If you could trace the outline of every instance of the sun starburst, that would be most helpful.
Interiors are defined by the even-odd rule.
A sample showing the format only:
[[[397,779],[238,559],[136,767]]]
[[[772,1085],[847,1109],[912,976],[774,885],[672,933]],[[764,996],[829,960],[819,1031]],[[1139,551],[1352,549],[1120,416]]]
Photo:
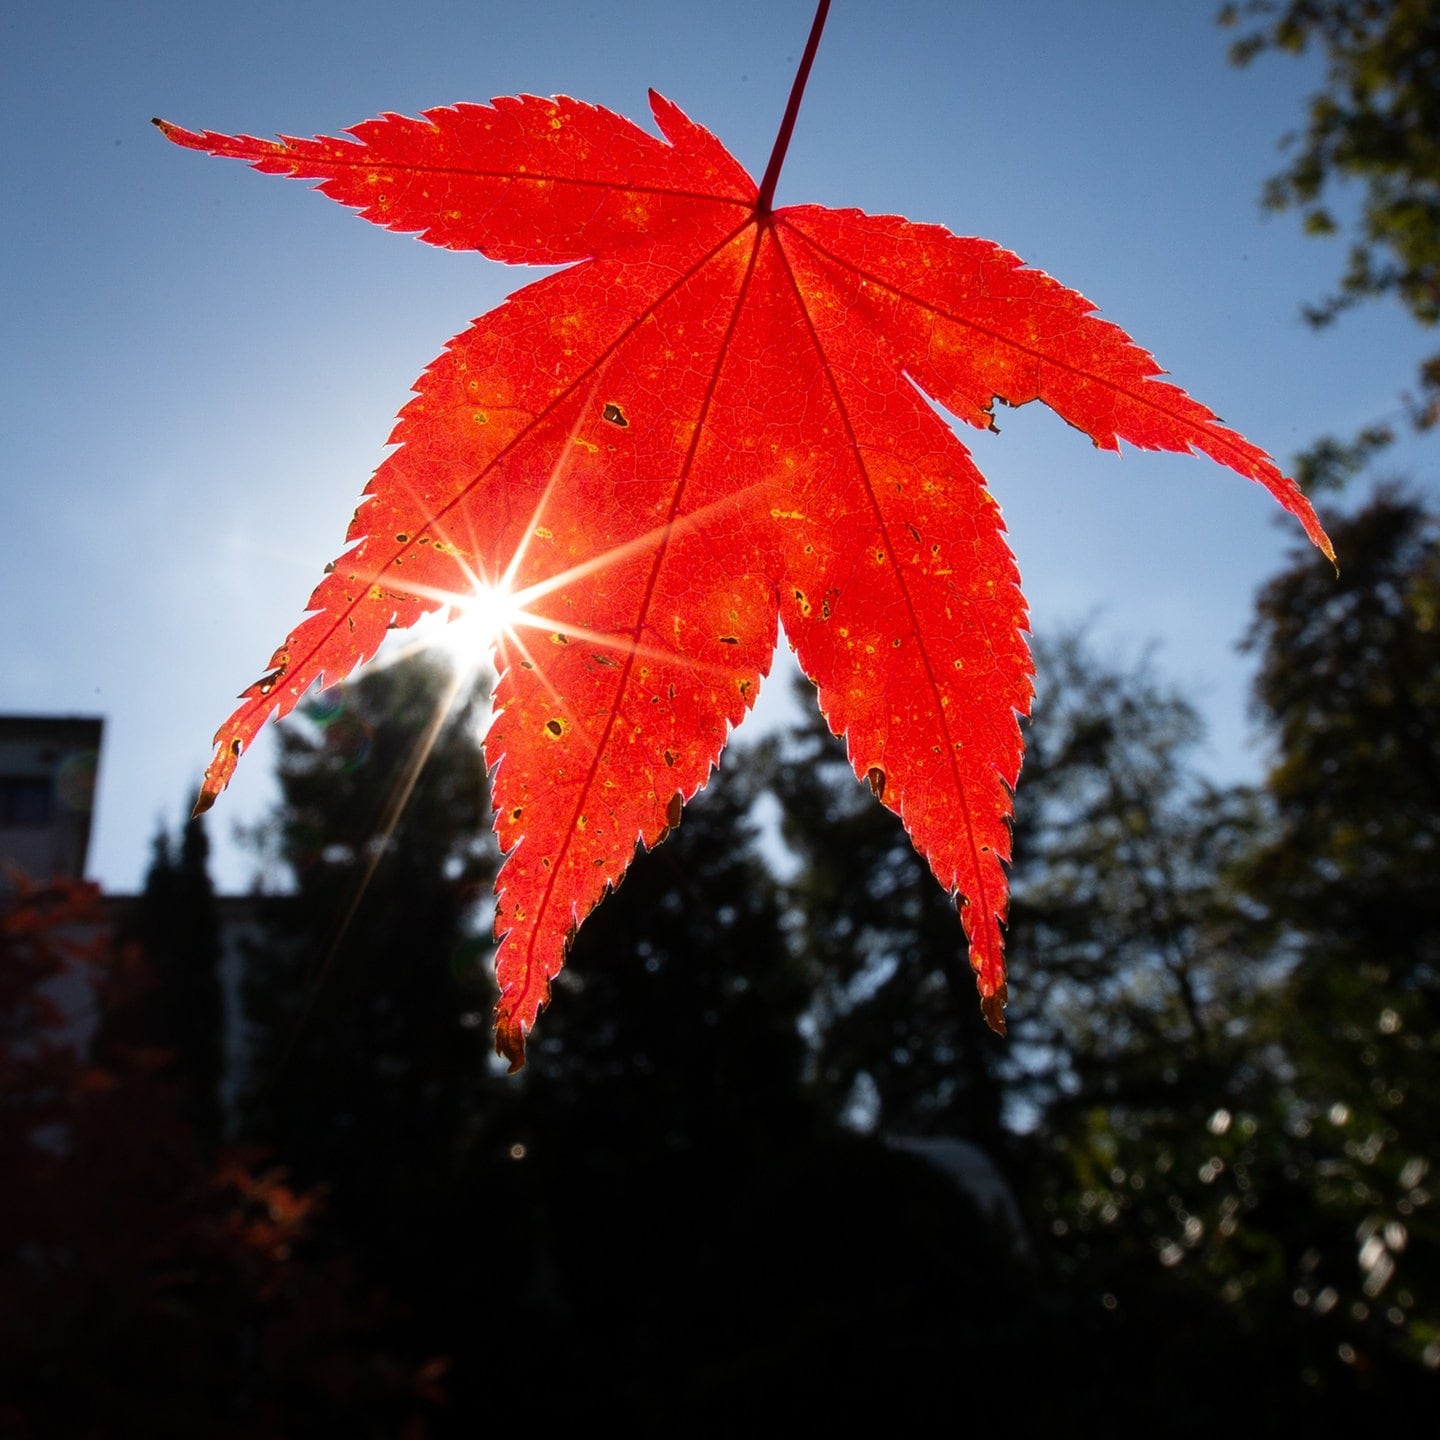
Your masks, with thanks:
[[[468,594],[450,594],[445,596],[443,605],[427,623],[423,622],[412,634],[413,646],[443,658],[454,673],[472,676],[492,668],[495,649],[506,636],[513,636],[517,627],[528,621],[522,600],[504,584],[477,581]]]

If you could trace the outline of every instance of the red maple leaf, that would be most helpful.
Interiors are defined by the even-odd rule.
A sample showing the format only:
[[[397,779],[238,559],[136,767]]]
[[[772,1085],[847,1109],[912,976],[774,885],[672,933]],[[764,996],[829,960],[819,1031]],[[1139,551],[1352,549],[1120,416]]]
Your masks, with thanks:
[[[578,924],[622,875],[638,845],[656,845],[707,777],[770,667],[780,622],[857,774],[895,814],[959,906],[986,1019],[1002,1031],[1009,820],[1031,690],[1025,607],[998,509],[965,448],[925,402],[928,395],[965,423],[988,428],[993,404],[1041,400],[1101,446],[1201,452],[1265,486],[1332,553],[1309,503],[1273,461],[1160,376],[1158,364],[1082,297],[992,243],[890,216],[770,203],[826,11],[822,0],[767,172],[759,187],[712,135],[652,91],[659,140],[611,112],[567,98],[517,97],[365,121],[340,139],[230,137],[157,123],[174,142],[303,179],[378,225],[507,262],[570,266],[520,291],[454,339],[419,380],[347,533],[348,548],[313,592],[306,615],[220,730],[196,811],[209,807],[263,722],[291,710],[314,682],[336,683],[375,651],[386,634],[491,582],[511,597],[513,622],[498,639],[497,717],[485,742],[504,863],[497,881],[497,1046],[515,1067]]]

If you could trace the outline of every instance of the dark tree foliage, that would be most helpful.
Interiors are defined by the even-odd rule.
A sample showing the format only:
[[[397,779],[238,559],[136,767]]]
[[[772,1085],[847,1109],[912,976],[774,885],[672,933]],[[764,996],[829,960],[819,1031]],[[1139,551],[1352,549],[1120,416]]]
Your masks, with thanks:
[[[0,908],[0,1305],[0,1435],[28,1440],[67,1440],[81,1436],[212,1437],[221,1440],[299,1436],[424,1440],[429,1382],[424,1370],[386,1352],[382,1336],[395,1315],[388,1301],[357,1283],[348,1258],[313,1244],[324,1201],[238,1153],[215,1155],[186,1119],[187,1090],[172,1070],[173,1056],[122,1038],[132,1028],[111,1018],[143,1016],[156,979],[143,949],[113,944],[94,888],[71,883],[42,890],[21,889]],[[84,1032],[99,1021],[92,1054]]]
[[[267,940],[249,955],[243,993],[251,1038],[242,1133],[269,1146],[305,1182],[322,1181],[331,1187],[333,1209],[345,1223],[384,1231],[393,1222],[414,1240],[414,1205],[436,1194],[459,1166],[491,1076],[484,905],[496,860],[475,726],[480,695],[458,695],[445,669],[419,658],[369,672],[305,705],[300,721],[281,730],[280,785],[284,800],[265,841],[293,878],[294,890],[268,902]]]
[[[1023,1188],[1059,1292],[1135,1372],[1133,1405],[1159,1413],[1167,1389],[1184,1411],[1184,1434],[1211,1431],[1237,1402],[1230,1347],[1265,1341],[1275,1366],[1249,1384],[1248,1405],[1279,1420],[1294,1403],[1296,1362],[1285,1329],[1271,1330],[1271,1312],[1291,1318],[1279,1241],[1256,1222],[1278,1087],[1277,1054],[1259,1043],[1252,1017],[1255,999],[1280,977],[1263,911],[1235,887],[1234,876],[1267,830],[1261,798],[1244,787],[1216,787],[1201,775],[1196,751],[1204,732],[1194,708],[1143,664],[1122,667],[1102,662],[1078,633],[1036,644],[1038,702],[1019,802],[1009,940],[1014,971],[1012,1029],[1030,1145]]]
[[[718,778],[685,809],[680,826],[636,867],[582,928],[544,1021],[531,1039],[537,1062],[529,1078],[526,1111],[547,1114],[549,1122],[604,1132],[612,1156],[621,1160],[635,1137],[673,1153],[705,1152],[722,1164],[737,1151],[783,1150],[808,1133],[811,1115],[800,1097],[806,1056],[797,1021],[811,999],[809,972],[787,950],[779,889],[759,853],[749,813],[759,790],[743,750],[731,777]],[[644,1127],[635,1126],[635,1111],[644,1112]]]
[[[220,927],[208,864],[210,847],[203,820],[195,818],[182,825],[178,845],[164,828],[157,834],[144,887],[133,912],[118,928],[120,944],[139,944],[149,960],[152,983],[137,1003],[137,1012],[128,1018],[131,1043],[144,1043],[168,1052],[173,1059],[172,1076],[186,1093],[186,1117],[199,1136],[213,1144],[222,1136],[222,1087],[226,1062],[224,1002],[222,993]],[[113,1014],[106,1018],[112,1029],[122,1018]]]
[[[983,1024],[954,900],[947,897],[895,818],[855,779],[841,743],[828,731],[807,684],[799,702],[806,719],[758,757],[758,765],[780,808],[782,836],[798,869],[787,887],[792,941],[815,975],[816,991],[809,1020],[815,1039],[815,1082],[827,1111],[895,1134],[962,1136],[995,1153],[1002,1146],[1002,1089],[998,1078],[1005,1045]]]
[[[702,1414],[710,1367],[752,1366],[752,1326],[743,1318],[776,1280],[760,1247],[775,1220],[774,1191],[814,1147],[819,1126],[802,1086],[805,1050],[796,1022],[810,996],[805,976],[786,949],[776,884],[757,854],[747,812],[755,795],[742,754],[685,810],[681,824],[655,851],[638,856],[620,889],[586,921],[530,1045],[526,1070],[506,1083],[509,1159],[502,1250],[484,1261],[524,1307],[515,1338],[501,1343],[510,1366],[533,1371],[536,1419],[579,1420],[593,1412],[596,1394],[647,1423]],[[495,1355],[497,1336],[478,1334],[476,1363],[456,1366],[468,1384],[487,1383],[479,1349]],[[561,1354],[565,1375],[552,1373]]]
[[[1016,988],[1017,1048],[1041,1036],[1029,1198],[1044,1198],[1038,1224],[1059,1286],[1071,1304],[1088,1289],[1109,1297],[1118,1348],[1184,1398],[1188,1422],[1217,1423],[1238,1397],[1229,1384],[1223,1334],[1247,1350],[1246,1412],[1267,1424],[1383,1425],[1409,1414],[1435,1386],[1439,1250],[1428,1185],[1437,1128],[1436,897],[1434,854],[1440,824],[1440,616],[1437,522],[1417,501],[1391,492],[1334,527],[1346,566],[1337,582],[1333,568],[1298,557],[1262,594],[1251,644],[1261,653],[1257,694],[1276,762],[1260,795],[1216,791],[1185,778],[1194,718],[1142,677],[1106,675],[1091,660],[1041,646],[1042,694],[1057,693],[1059,714],[1039,710],[1016,866],[1012,957],[1034,972],[1035,990]],[[1032,1030],[1017,997],[1033,995],[1041,1014]]]
[[[1327,938],[1326,945],[1360,946],[1387,957],[1386,984],[1433,1004],[1440,999],[1440,889],[1434,883],[1440,849],[1440,520],[1418,499],[1394,488],[1383,490],[1359,513],[1333,521],[1345,540],[1342,572],[1296,560],[1261,591],[1249,644],[1262,658],[1255,692],[1257,708],[1274,737],[1274,763],[1268,781],[1282,828],[1254,874],[1288,922]],[[1440,1011],[1425,1016],[1432,1029],[1440,1022]]]
[[[1203,779],[1196,754],[1204,729],[1191,703],[1160,682],[1145,663],[1123,669],[1101,662],[1078,633],[1036,643],[1037,699],[1018,811],[1009,938],[1014,968],[1013,1034],[1029,1068],[1027,1098],[1056,1124],[1064,1113],[1106,1106],[1115,1125],[1124,1114],[1169,1116],[1182,1125],[1205,1119],[1230,1093],[1255,1083],[1248,1038],[1237,1018],[1264,974],[1270,934],[1227,879],[1262,831],[1260,797],[1242,787],[1218,787]]]
[[[1247,887],[1282,927],[1293,967],[1267,1018],[1292,1070],[1294,1159],[1317,1216],[1297,1295],[1327,1317],[1341,1344],[1373,1366],[1390,1352],[1440,1365],[1440,1234],[1429,1203],[1435,1136],[1440,1133],[1440,724],[1440,518],[1411,494],[1384,489],[1362,510],[1332,524],[1344,565],[1340,577],[1299,557],[1262,590],[1250,643],[1262,657],[1255,701],[1275,740],[1269,787],[1277,811],[1278,831],[1249,868]]]
[[[1311,97],[1305,129],[1291,163],[1267,183],[1264,200],[1271,210],[1297,209],[1309,233],[1328,235],[1340,228],[1331,202],[1348,181],[1362,187],[1361,215],[1338,291],[1306,311],[1311,324],[1324,325],[1360,301],[1391,294],[1426,328],[1440,322],[1440,14],[1432,0],[1251,0],[1224,6],[1221,23],[1255,25],[1232,46],[1231,58],[1242,66],[1268,50],[1299,55],[1315,47],[1328,62],[1325,87]],[[1385,426],[1374,426],[1350,443],[1330,441],[1331,451],[1312,451],[1311,478],[1343,479],[1347,462],[1364,459],[1388,439]],[[1421,366],[1418,393],[1408,401],[1413,422],[1425,429],[1440,421],[1440,355]]]

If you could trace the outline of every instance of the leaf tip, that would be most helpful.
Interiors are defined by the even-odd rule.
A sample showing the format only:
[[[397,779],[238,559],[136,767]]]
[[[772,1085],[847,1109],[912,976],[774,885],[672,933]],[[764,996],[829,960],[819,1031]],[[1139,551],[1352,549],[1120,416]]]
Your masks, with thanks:
[[[219,792],[207,786],[202,788],[192,809],[191,814],[192,819],[198,818],[210,810],[214,804]]]
[[[203,151],[206,147],[203,136],[158,117],[152,117],[151,122],[168,140],[185,148]]]
[[[1312,510],[1309,515],[1300,515],[1303,527],[1312,542],[1326,557],[1334,568],[1337,578],[1340,573],[1337,556],[1331,540]]]
[[[525,1059],[525,1031],[523,1025],[507,1013],[497,1011],[495,1026],[495,1052],[509,1062],[507,1073],[514,1074],[524,1067]]]
[[[1008,1033],[1003,1012],[1008,1000],[1008,985],[1003,981],[994,991],[981,997],[981,1011],[987,1025],[993,1032],[1002,1037]]]

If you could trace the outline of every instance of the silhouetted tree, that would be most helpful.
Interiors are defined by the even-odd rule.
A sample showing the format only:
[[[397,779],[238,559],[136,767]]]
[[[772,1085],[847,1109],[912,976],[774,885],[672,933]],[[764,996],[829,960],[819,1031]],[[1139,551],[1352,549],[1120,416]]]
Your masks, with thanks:
[[[1125,669],[1102,662],[1076,633],[1051,641],[1036,641],[1037,699],[1017,808],[1009,945],[1014,967],[1013,1034],[1027,1072],[1024,1094],[1056,1126],[1064,1113],[1102,1106],[1117,1124],[1125,1111],[1173,1115],[1186,1126],[1203,1120],[1237,1088],[1252,1094],[1260,1064],[1241,1021],[1248,1001],[1267,977],[1272,935],[1227,879],[1264,831],[1260,797],[1244,787],[1218,787],[1205,779],[1195,758],[1204,730],[1195,708],[1142,663]]]
[[[1193,706],[1143,663],[1123,667],[1100,660],[1079,633],[1036,644],[1037,702],[1018,802],[1009,944],[1014,974],[1011,1029],[1026,1136],[1022,1190],[1052,1286],[1089,1347],[1086,1373],[1071,1380],[1092,1401],[1108,1382],[1128,1392],[1120,1424],[1158,1423],[1171,1433],[1207,1434],[1238,1401],[1232,1375],[1240,1344],[1264,1344],[1277,1367],[1251,1386],[1246,1403],[1279,1419],[1295,1389],[1296,1363],[1280,1360],[1291,1340],[1270,1321],[1294,1312],[1283,1282],[1283,1240],[1253,1222],[1265,1188],[1284,1162],[1275,1155],[1279,1053],[1263,1043],[1253,1018],[1258,1000],[1283,974],[1264,912],[1237,887],[1233,876],[1268,832],[1264,799],[1245,787],[1218,787],[1204,778],[1196,758],[1204,728]],[[1164,1423],[1166,1406],[1184,1414]]]
[[[442,665],[417,657],[377,669],[302,706],[298,721],[281,728],[279,774],[282,802],[265,839],[273,856],[289,870],[295,889],[268,902],[268,940],[250,953],[243,989],[251,1039],[244,1134],[269,1146],[305,1182],[329,1185],[335,1217],[355,1235],[374,1231],[397,1256],[421,1242],[418,1220],[463,1162],[491,1072],[485,902],[496,859],[475,725],[481,694],[460,692]]]
[[[477,1335],[475,1358],[456,1369],[479,1385],[498,1353],[509,1373],[530,1374],[535,1423],[580,1419],[594,1412],[598,1394],[638,1423],[700,1419],[699,1395],[707,1374],[749,1348],[749,1324],[737,1318],[775,1278],[746,1243],[758,1213],[774,1225],[773,1192],[814,1149],[820,1127],[804,1087],[805,1047],[797,1023],[811,996],[807,974],[787,947],[777,884],[758,854],[748,814],[758,788],[743,748],[684,811],[682,822],[654,851],[637,855],[622,885],[585,922],[530,1040],[526,1068],[507,1082],[507,1140],[516,1158],[500,1160],[487,1185],[503,1246],[486,1245],[485,1271],[521,1308],[513,1336]]]
[[[220,930],[213,886],[208,869],[209,843],[202,818],[191,818],[181,828],[178,846],[163,826],[156,836],[143,890],[132,913],[122,923],[117,934],[121,944],[138,943],[149,959],[152,983],[137,1003],[138,1012],[128,1018],[130,1043],[144,1043],[166,1050],[174,1058],[170,1074],[186,1093],[186,1117],[199,1137],[214,1144],[223,1129],[222,1092],[226,1063],[224,1000],[222,995]],[[113,1015],[106,1018],[113,1027],[121,1018]]]
[[[715,1156],[784,1147],[806,1131],[808,1109],[802,1100],[805,1048],[797,1022],[811,999],[810,973],[786,946],[780,891],[759,852],[749,812],[760,790],[748,751],[736,749],[721,774],[686,807],[681,824],[651,853],[638,856],[621,886],[587,919],[557,985],[557,998],[534,1033],[526,1109],[545,1109],[552,1122],[605,1132],[616,1156],[625,1153],[631,1136],[673,1152],[706,1151]]]
[[[1233,62],[1242,66],[1268,50],[1300,55],[1313,48],[1323,53],[1327,66],[1325,86],[1310,98],[1305,128],[1291,163],[1267,183],[1263,202],[1271,210],[1299,209],[1307,233],[1329,236],[1342,227],[1331,201],[1348,184],[1359,184],[1363,197],[1347,266],[1337,291],[1305,312],[1311,324],[1322,327],[1361,301],[1391,294],[1427,329],[1440,321],[1440,146],[1440,17],[1432,0],[1248,0],[1223,6],[1222,24],[1257,23],[1230,48]],[[1342,483],[1392,438],[1388,426],[1376,423],[1349,441],[1327,439],[1310,449],[1301,473],[1310,483]],[[1425,429],[1440,421],[1440,354],[1420,366],[1418,395],[1408,400],[1412,422]]]
[[[994,1152],[1002,1142],[1001,1041],[989,1032],[981,1017],[955,900],[944,892],[895,817],[854,777],[841,743],[829,732],[807,684],[801,697],[809,718],[767,749],[760,761],[781,810],[781,831],[797,869],[788,886],[793,942],[817,976],[816,997],[807,1020],[815,1039],[816,1083],[826,1109],[864,1125],[907,1134],[963,1136]]]
[[[1279,828],[1248,869],[1248,889],[1282,927],[1292,969],[1268,1016],[1272,1039],[1284,1048],[1291,1074],[1287,1124],[1294,1140],[1292,1161],[1314,1209],[1295,1277],[1296,1302],[1319,1315],[1334,1344],[1371,1370],[1388,1354],[1440,1366],[1440,1238],[1429,1215],[1429,1177],[1440,1120],[1440,620],[1440,518],[1411,494],[1383,489],[1358,513],[1329,522],[1343,563],[1340,576],[1299,556],[1262,591],[1250,643],[1262,657],[1255,698],[1275,744],[1269,783]]]
[[[1255,1354],[1244,1399],[1252,1414],[1276,1423],[1383,1424],[1418,1405],[1434,1363],[1436,1248],[1428,1213],[1428,1142],[1436,1131],[1436,897],[1432,864],[1439,826],[1436,615],[1440,613],[1436,520],[1414,501],[1392,494],[1333,526],[1346,564],[1341,576],[1303,556],[1264,590],[1251,642],[1263,655],[1256,696],[1275,741],[1275,764],[1261,794],[1217,791],[1196,781],[1184,755],[1198,734],[1192,710],[1145,679],[1100,673],[1081,656],[1042,647],[1042,705],[1025,777],[1010,937],[1017,972],[1033,955],[1034,988],[1015,986],[1013,1037],[1038,1055],[1037,1118],[1027,1196],[1045,1201],[1041,1218],[1066,1304],[1101,1295],[1116,1318],[1109,1353],[1125,1355],[1127,1371],[1183,1397],[1188,1424],[1211,1428],[1237,1396],[1222,1383],[1236,1338]],[[1045,694],[1059,694],[1059,713],[1044,714]]]

